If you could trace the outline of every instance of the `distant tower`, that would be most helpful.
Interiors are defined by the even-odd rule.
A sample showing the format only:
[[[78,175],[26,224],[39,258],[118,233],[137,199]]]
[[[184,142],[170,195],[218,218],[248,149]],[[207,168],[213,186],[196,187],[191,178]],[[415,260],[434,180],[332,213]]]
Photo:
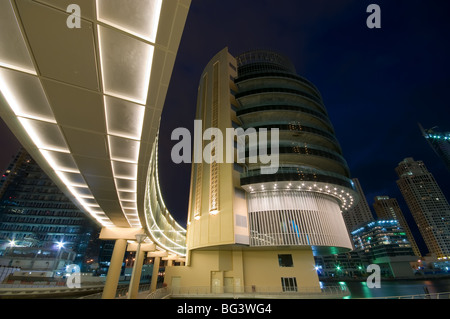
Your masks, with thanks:
[[[98,227],[76,206],[64,195],[27,152],[23,148],[12,161],[0,180],[0,256],[11,258],[16,258],[15,253],[10,248],[21,252],[28,257],[19,257],[20,266],[38,269],[45,258],[64,256],[71,263],[76,263],[83,267],[84,261],[90,257],[96,258],[97,254],[86,256],[96,248],[89,246],[91,240]]]
[[[375,200],[373,205],[378,218],[384,220],[397,220],[405,232],[412,249],[415,255],[420,257],[421,255],[420,251],[413,236],[408,224],[399,205],[397,200],[394,198],[389,198],[389,196],[376,196]]]
[[[399,177],[397,184],[416,222],[424,240],[431,254],[436,256],[440,260],[450,260],[450,207],[448,202],[434,178],[422,161],[416,161],[412,158],[407,158],[400,162],[395,169]]]
[[[419,123],[419,126],[423,135],[429,144],[435,152],[443,161],[448,170],[450,171],[450,132],[439,132],[434,130],[434,127],[430,129],[424,129]]]
[[[350,232],[360,225],[374,220],[373,216],[370,209],[360,183],[358,179],[354,177],[352,180],[355,186],[356,191],[358,192],[360,199],[356,205],[349,209],[343,212],[343,216],[348,230]]]

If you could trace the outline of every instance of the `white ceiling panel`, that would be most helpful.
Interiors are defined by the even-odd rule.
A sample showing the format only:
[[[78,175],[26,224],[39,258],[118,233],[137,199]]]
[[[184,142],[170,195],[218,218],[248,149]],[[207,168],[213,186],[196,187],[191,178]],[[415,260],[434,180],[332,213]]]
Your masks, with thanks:
[[[0,43],[9,44],[7,45],[0,45],[0,66],[5,66],[31,73],[36,73],[33,63],[24,39],[11,4],[10,0],[2,0],[0,3]]]
[[[107,147],[106,137],[105,135],[69,128],[63,127],[62,130],[70,147],[72,154],[77,155],[105,159],[109,158]]]
[[[46,150],[50,150],[69,153],[69,150],[65,140],[59,128],[56,124],[23,118],[18,117],[21,123],[28,134],[38,148]]]
[[[101,177],[89,175],[85,176],[85,178],[87,183],[91,189],[95,189],[104,190],[115,191],[115,186],[113,178],[109,177]]]
[[[137,164],[122,162],[113,161],[112,163],[113,173],[115,177],[126,179],[131,179],[136,180],[137,172]]]
[[[85,176],[88,175],[111,177],[112,175],[112,170],[111,165],[109,160],[100,159],[80,156],[74,155],[74,159],[79,169]]]
[[[52,107],[56,121],[60,125],[104,134],[106,126],[102,95],[98,92],[88,90],[47,79],[42,80],[44,90],[47,94],[49,103]]]
[[[108,134],[120,136],[138,140],[141,138],[142,127],[144,118],[145,108],[144,106],[113,97],[105,96],[105,102],[104,100],[107,128]]]
[[[30,0],[21,0],[16,2],[27,38],[30,44],[37,66],[40,75],[66,83],[98,91],[100,87],[97,63],[97,58],[95,46],[95,33],[96,31],[92,22],[81,19],[81,28],[75,29],[71,29],[67,27],[67,23],[68,13]]]
[[[141,38],[150,42],[155,42],[159,21],[160,14],[161,10],[162,0],[97,0],[97,12],[98,20]]]
[[[117,189],[120,193],[120,191],[127,192],[136,192],[137,188],[137,183],[136,181],[121,179],[116,178],[115,180]]]
[[[120,201],[136,201],[137,197],[137,194],[134,192],[125,192],[119,191],[118,193]]]
[[[51,122],[55,122],[53,114],[39,79],[35,76],[30,75],[0,67],[0,89],[14,113],[19,116],[42,120]]]
[[[44,150],[40,150],[40,151],[49,164],[53,167],[54,170],[58,171],[75,172],[79,172],[79,170],[71,154]]]
[[[80,173],[74,173],[68,172],[56,171],[57,175],[63,180],[66,185],[68,185],[76,187],[88,187],[84,179]]]
[[[140,143],[137,141],[119,137],[113,136],[108,136],[109,147],[112,160],[119,161],[123,161],[133,163],[137,163],[138,159],[139,151],[139,147]]]
[[[145,43],[127,35],[109,28],[98,26],[100,47],[100,55],[103,83],[103,87],[105,94],[121,98],[141,104],[146,104],[150,76],[154,49],[152,45]]]
[[[71,186],[70,189],[75,193],[77,197],[86,198],[93,198],[93,196],[89,188],[81,187],[75,187]]]

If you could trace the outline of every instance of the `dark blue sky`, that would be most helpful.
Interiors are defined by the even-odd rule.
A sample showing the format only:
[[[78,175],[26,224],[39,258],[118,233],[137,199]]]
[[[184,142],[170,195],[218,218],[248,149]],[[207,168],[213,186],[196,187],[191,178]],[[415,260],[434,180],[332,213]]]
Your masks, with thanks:
[[[178,221],[184,225],[186,220],[190,175],[190,164],[170,165],[170,151],[176,141],[170,141],[170,133],[177,127],[187,127],[192,131],[199,77],[208,61],[226,45],[234,56],[247,50],[262,48],[278,51],[288,56],[294,63],[298,73],[313,82],[320,90],[353,177],[359,178],[371,208],[375,195],[386,195],[397,198],[406,215],[410,214],[397,187],[395,168],[400,161],[407,157],[423,160],[438,181],[446,196],[450,199],[450,174],[422,136],[418,127],[418,121],[426,128],[438,126],[444,130],[450,130],[449,115],[450,105],[447,95],[450,90],[450,1],[442,1],[313,0],[261,0],[193,0],[178,55],[162,118],[160,154],[161,162],[165,163],[160,170],[161,184],[167,205]],[[368,29],[366,8],[373,2],[381,7],[381,29]]]
[[[160,142],[160,180],[166,203],[172,214],[182,225],[186,224],[190,176],[190,164],[172,164],[170,157],[171,148],[177,143],[170,140],[171,131],[178,127],[193,128],[198,82],[204,67],[215,54],[226,46],[233,55],[249,50],[262,48],[275,50],[289,57],[295,65],[298,73],[313,82],[320,90],[353,177],[359,178],[371,207],[375,195],[386,195],[397,198],[404,209],[405,216],[409,214],[395,182],[397,178],[394,170],[398,163],[406,157],[423,160],[440,185],[448,199],[450,198],[450,174],[422,137],[417,122],[427,128],[435,126],[450,131],[449,115],[450,105],[447,95],[450,90],[450,2],[445,0],[370,0],[226,0],[193,0],[180,46],[162,117]],[[17,143],[1,121],[0,130],[0,168],[4,168],[17,148]],[[381,7],[381,29],[368,29],[366,8],[373,2]]]

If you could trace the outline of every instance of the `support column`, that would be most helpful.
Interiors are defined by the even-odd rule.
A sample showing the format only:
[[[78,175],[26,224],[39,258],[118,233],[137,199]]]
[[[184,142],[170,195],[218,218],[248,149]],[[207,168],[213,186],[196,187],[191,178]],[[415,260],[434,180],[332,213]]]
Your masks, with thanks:
[[[160,262],[161,257],[157,257],[157,255],[154,259],[153,267],[153,271],[151,281],[151,286],[150,291],[152,292],[156,290],[158,277]]]
[[[113,253],[111,258],[110,265],[107,276],[104,288],[103,290],[102,299],[114,299],[116,294],[118,284],[124,256],[127,244],[127,239],[117,239],[115,242]]]
[[[112,227],[105,227],[101,230],[99,238],[103,240],[115,240],[115,244],[113,252],[111,259],[110,264],[102,296],[102,299],[111,299],[115,298],[116,293],[126,247],[127,247],[127,240],[135,240],[137,234],[143,234],[144,230],[140,228]]]
[[[136,257],[133,269],[132,277],[130,281],[130,286],[128,295],[128,299],[134,299],[137,297],[140,281],[145,254],[147,251],[147,258],[154,252],[156,248],[156,244],[151,244],[145,243],[139,244],[138,242],[128,243],[127,251],[136,251]]]
[[[130,285],[128,293],[128,299],[134,299],[137,297],[141,276],[143,264],[145,253],[141,247],[136,253],[134,273],[133,274],[133,278],[131,278]]]

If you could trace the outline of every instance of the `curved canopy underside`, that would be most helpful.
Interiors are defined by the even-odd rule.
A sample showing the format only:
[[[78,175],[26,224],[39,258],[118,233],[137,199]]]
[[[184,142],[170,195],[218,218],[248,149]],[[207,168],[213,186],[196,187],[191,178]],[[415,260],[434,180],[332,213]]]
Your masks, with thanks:
[[[144,206],[149,165],[157,135],[162,110],[179,44],[189,8],[190,0],[129,0],[1,0],[0,8],[0,115],[21,143],[49,176],[78,206],[104,227],[138,228],[148,226]],[[170,231],[183,231],[181,227],[172,223]],[[163,218],[171,219],[170,214],[162,214]]]

